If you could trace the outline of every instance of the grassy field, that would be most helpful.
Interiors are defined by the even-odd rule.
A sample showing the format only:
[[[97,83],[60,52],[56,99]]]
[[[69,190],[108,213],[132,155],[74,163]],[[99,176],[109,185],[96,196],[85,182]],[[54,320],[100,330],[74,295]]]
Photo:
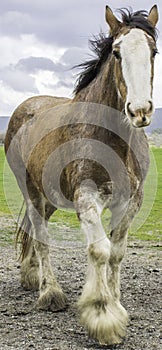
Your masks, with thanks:
[[[150,240],[159,241],[162,229],[162,148],[151,148],[151,165],[149,173],[146,181],[145,188],[145,192],[144,203],[142,208],[139,214],[136,218],[134,222],[130,231],[130,236],[135,237],[141,240]],[[21,209],[22,203],[22,198],[21,194],[18,189],[15,179],[5,161],[5,159],[3,147],[0,147],[0,216],[8,216],[12,214],[16,217]],[[71,227],[71,228],[75,229],[79,228],[79,223],[75,213],[70,213],[66,211],[59,210],[52,216],[51,221],[61,226]],[[102,218],[105,228],[108,227],[109,219],[109,212],[105,211]]]

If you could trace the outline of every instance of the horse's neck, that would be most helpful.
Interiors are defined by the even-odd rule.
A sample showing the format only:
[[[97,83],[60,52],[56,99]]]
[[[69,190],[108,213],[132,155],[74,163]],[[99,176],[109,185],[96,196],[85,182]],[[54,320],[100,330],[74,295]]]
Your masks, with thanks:
[[[124,109],[124,105],[118,93],[115,82],[114,73],[114,59],[110,57],[109,63],[105,63],[101,69],[99,74],[97,76],[88,86],[84,88],[78,93],[76,95],[73,100],[75,102],[91,102],[103,104],[118,110],[121,111]]]
[[[107,63],[102,67],[100,72],[97,76],[88,86],[84,88],[74,97],[73,102],[89,102],[102,104],[110,107],[121,112],[124,110],[124,103],[121,99],[116,86],[114,74],[114,59],[110,57],[109,64]],[[132,134],[135,132],[130,128],[129,128],[127,123],[123,119],[123,123],[119,123],[121,124],[115,129],[120,131],[116,131],[119,136],[121,133],[121,127],[126,136],[125,139],[127,140],[126,145],[127,143],[127,149],[125,154],[126,160],[129,156],[132,138]],[[107,126],[109,129],[109,124]],[[119,118],[119,114],[118,115]]]
[[[114,72],[114,60],[111,56],[109,63],[107,63],[102,67],[100,72],[97,76],[88,86],[84,88],[74,97],[73,102],[89,102],[102,104],[110,107],[121,112],[124,110],[124,103],[121,99],[117,90],[115,81]],[[121,136],[121,139],[125,140],[124,148],[122,142],[122,159],[128,168],[128,164],[131,164],[132,168],[138,166],[138,165],[134,158],[133,154],[137,155],[137,159],[140,159],[142,173],[144,177],[147,171],[149,158],[148,153],[148,146],[144,131],[142,130],[136,130],[131,128],[128,123],[125,122],[124,117],[122,122],[118,118],[123,117],[117,113],[117,124],[118,124],[115,128],[117,135]],[[106,127],[109,131],[109,119],[106,123]],[[143,162],[144,157],[145,161]]]

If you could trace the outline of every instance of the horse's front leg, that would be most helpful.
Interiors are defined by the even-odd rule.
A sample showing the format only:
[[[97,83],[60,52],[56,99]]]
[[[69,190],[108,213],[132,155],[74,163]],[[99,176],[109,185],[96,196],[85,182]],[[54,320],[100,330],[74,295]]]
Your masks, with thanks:
[[[39,287],[40,295],[37,303],[37,307],[41,309],[49,310],[54,311],[60,310],[65,308],[66,304],[66,297],[57,281],[56,280],[52,270],[50,259],[49,250],[48,234],[47,229],[45,222],[45,216],[44,201],[41,196],[37,196],[39,197],[33,201],[28,201],[28,213],[32,227],[34,248],[39,264]]]
[[[125,335],[126,318],[127,320],[126,313],[116,301],[110,287],[109,288],[107,275],[109,272],[110,246],[110,242],[105,233],[101,221],[101,217],[102,208],[96,199],[96,195],[92,193],[87,193],[84,190],[77,195],[76,205],[78,211],[82,229],[87,236],[88,246],[87,250],[88,252],[88,266],[86,282],[82,294],[78,303],[82,324],[85,326],[89,333],[89,335],[99,340],[100,344],[112,344],[119,343],[121,338]]]
[[[112,293],[116,302],[120,302],[120,275],[121,263],[123,259],[126,250],[127,244],[127,234],[128,228],[121,224],[122,225],[119,225],[111,231],[111,247],[109,263],[110,263],[110,273],[108,276],[108,282]]]
[[[139,210],[142,202],[143,193],[142,189],[139,189],[131,201],[130,201],[126,211],[121,218],[119,223],[118,216],[119,210],[112,210],[111,226],[113,227],[111,232],[111,236],[110,243],[111,241],[110,257],[109,261],[110,265],[110,269],[111,273],[108,276],[108,283],[110,287],[112,293],[116,302],[120,304],[120,273],[121,263],[123,259],[127,246],[127,238],[128,230],[133,219]],[[118,223],[116,226],[116,221]]]

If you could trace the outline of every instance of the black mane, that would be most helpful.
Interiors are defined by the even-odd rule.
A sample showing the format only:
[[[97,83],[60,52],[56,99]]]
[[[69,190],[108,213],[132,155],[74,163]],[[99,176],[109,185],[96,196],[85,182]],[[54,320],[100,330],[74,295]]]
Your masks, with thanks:
[[[80,68],[83,70],[79,76],[76,82],[74,91],[75,95],[88,85],[98,74],[103,63],[105,63],[112,51],[113,37],[111,36],[107,37],[101,32],[98,37],[94,37],[94,39],[89,41],[91,50],[96,56],[95,58],[86,62],[76,66],[75,68]],[[119,11],[121,15],[122,19],[122,23],[130,28],[138,28],[143,30],[151,36],[152,36],[155,41],[157,40],[157,31],[147,19],[148,15],[148,11],[138,11],[134,13],[127,9],[120,9]]]

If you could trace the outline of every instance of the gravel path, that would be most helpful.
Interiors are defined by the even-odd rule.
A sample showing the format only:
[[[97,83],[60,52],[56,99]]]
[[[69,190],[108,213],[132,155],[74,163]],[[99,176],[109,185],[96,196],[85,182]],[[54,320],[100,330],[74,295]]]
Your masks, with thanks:
[[[129,314],[130,318],[126,336],[122,344],[115,346],[108,347],[100,345],[92,339],[89,339],[85,331],[79,324],[76,306],[75,304],[81,292],[84,281],[84,277],[86,266],[86,256],[83,248],[52,249],[51,253],[53,268],[57,276],[59,281],[68,297],[69,305],[66,311],[57,313],[38,311],[28,311],[35,303],[37,296],[37,292],[34,293],[23,290],[19,283],[20,267],[16,259],[14,248],[11,244],[1,246],[0,253],[0,349],[7,350],[28,350],[32,349],[45,350],[100,350],[105,349],[128,350],[161,350],[160,340],[161,314],[160,259],[162,255],[158,244],[129,241],[127,253],[122,266],[122,281],[121,285],[122,295],[122,302]],[[1,227],[0,231],[4,241],[4,230],[9,223],[0,218]]]

